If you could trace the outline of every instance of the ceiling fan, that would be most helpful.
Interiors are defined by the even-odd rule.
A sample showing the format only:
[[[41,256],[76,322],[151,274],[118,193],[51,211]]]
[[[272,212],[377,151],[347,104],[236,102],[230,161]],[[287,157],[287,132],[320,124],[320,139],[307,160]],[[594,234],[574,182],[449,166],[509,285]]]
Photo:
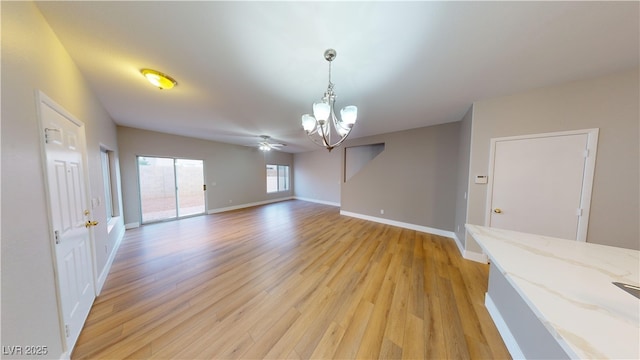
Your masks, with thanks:
[[[287,145],[283,143],[274,142],[272,141],[270,136],[266,135],[261,135],[259,136],[262,140],[258,142],[258,146],[260,150],[265,151],[269,151],[273,149],[276,150],[283,146]]]

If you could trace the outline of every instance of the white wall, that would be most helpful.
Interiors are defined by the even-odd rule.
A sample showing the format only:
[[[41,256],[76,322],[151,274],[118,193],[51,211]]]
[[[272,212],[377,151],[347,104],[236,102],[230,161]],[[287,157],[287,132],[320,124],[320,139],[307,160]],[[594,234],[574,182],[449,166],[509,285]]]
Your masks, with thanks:
[[[92,92],[89,86],[34,4],[30,2],[2,2],[1,24],[2,48],[1,80],[2,92],[1,114],[2,118],[2,190],[2,239],[1,243],[2,303],[1,316],[2,346],[39,345],[48,347],[48,358],[59,358],[63,353],[62,336],[58,317],[52,248],[48,222],[44,172],[42,166],[41,145],[39,141],[36,93],[39,89],[85,124],[88,151],[89,195],[93,198],[104,197],[99,149],[101,143],[117,150],[115,125]],[[98,273],[102,272],[114,250],[115,238],[107,235],[105,208],[92,209],[92,216],[102,224],[94,229],[96,248],[103,249],[96,254]],[[121,220],[115,227],[116,232],[123,230]]]
[[[640,188],[639,164],[640,150],[639,142],[640,96],[639,72],[637,68],[632,70],[603,77],[534,90],[528,92],[474,103],[472,124],[470,174],[488,174],[490,138],[590,128],[600,128],[587,241],[600,244],[640,250],[640,236],[638,227]],[[487,185],[474,184],[470,177],[469,182],[468,223],[484,225]],[[480,252],[479,246],[468,235],[467,240],[467,250]]]

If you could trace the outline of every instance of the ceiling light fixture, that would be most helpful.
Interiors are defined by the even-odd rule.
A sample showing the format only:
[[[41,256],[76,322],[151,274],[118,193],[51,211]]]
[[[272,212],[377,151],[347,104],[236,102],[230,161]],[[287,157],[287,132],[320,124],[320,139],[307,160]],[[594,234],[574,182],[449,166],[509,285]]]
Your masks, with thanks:
[[[162,90],[163,89],[170,89],[177,85],[177,81],[171,77],[165,74],[155,70],[149,69],[142,69],[141,72],[150,83],[155,86]]]
[[[334,49],[327,49],[324,54],[325,59],[329,62],[329,80],[327,89],[320,101],[313,104],[313,115],[308,114],[302,115],[302,126],[311,140],[318,145],[326,148],[330,151],[344,142],[350,133],[357,119],[357,106],[346,106],[340,111],[341,119],[337,119],[334,109],[336,95],[333,89],[334,85],[331,81],[331,63],[335,58],[337,54]],[[336,133],[341,138],[336,142],[331,144],[331,136],[332,132]]]
[[[260,137],[263,140],[258,143],[259,147],[260,150],[266,152],[272,150],[278,150],[279,147],[286,146],[286,144],[280,143],[276,143],[271,141],[271,137],[267,135],[260,135]]]

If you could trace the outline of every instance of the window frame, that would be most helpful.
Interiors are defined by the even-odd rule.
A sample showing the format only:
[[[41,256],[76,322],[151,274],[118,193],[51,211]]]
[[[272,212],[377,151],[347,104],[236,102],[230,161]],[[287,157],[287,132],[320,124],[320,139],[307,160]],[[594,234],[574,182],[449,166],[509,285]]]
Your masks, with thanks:
[[[266,164],[265,171],[266,169],[266,190],[267,194],[286,192],[290,191],[290,165],[270,164]],[[275,170],[275,176],[269,176],[269,170]],[[271,180],[273,183],[274,181],[275,189],[270,185],[270,178],[275,178]]]
[[[117,180],[115,170],[115,151],[101,146],[100,151],[102,174],[104,189],[104,202],[107,224],[114,218],[119,217],[119,208],[117,198],[113,195],[117,194],[117,187],[116,189]]]

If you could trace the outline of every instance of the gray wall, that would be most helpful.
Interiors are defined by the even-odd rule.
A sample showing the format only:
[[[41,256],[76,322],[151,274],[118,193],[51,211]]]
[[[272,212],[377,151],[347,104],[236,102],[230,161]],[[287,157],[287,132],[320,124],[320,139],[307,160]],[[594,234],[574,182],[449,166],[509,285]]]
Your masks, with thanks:
[[[469,184],[469,172],[470,154],[471,132],[473,107],[470,108],[462,119],[460,124],[458,158],[457,162],[456,195],[455,222],[455,227],[454,231],[461,248],[465,249],[465,237],[466,231],[464,226],[467,221],[467,196]]]
[[[452,123],[350,140],[346,142],[346,147],[368,144],[385,143],[385,150],[377,156],[349,180],[342,184],[341,195],[342,210],[370,216],[448,231],[454,231],[456,195],[456,178],[458,170],[458,159],[460,122]],[[380,209],[384,209],[384,214],[380,214]]]
[[[561,347],[558,342],[533,311],[531,307],[508,281],[500,270],[492,263],[490,267],[488,289],[488,294],[517,343],[523,355],[529,359],[552,359],[557,360],[570,358],[566,352]]]
[[[115,125],[92,92],[72,60],[38,10],[32,2],[3,2],[1,18],[2,51],[1,55],[2,117],[2,221],[1,264],[2,283],[1,300],[2,346],[37,345],[48,346],[48,358],[60,358],[63,352],[54,274],[53,255],[47,210],[47,202],[38,121],[36,93],[39,89],[85,124],[87,144],[89,181],[88,196],[104,200],[100,152],[100,143],[116,151],[118,146]],[[97,251],[96,258],[98,273],[103,273],[107,259],[113,252],[114,239],[109,237],[106,226],[106,210],[102,206],[92,209],[92,217],[101,224],[94,228],[95,248],[108,251]],[[122,219],[115,223],[114,232],[122,231]]]
[[[298,153],[294,155],[294,178],[295,196],[299,198],[317,202],[335,205],[340,205],[341,168],[342,162],[343,148],[337,148],[330,152],[325,149],[320,149],[312,152]]]
[[[183,158],[204,160],[205,178],[207,185],[206,205],[209,211],[293,196],[293,191],[266,194],[266,164],[293,165],[293,154],[276,151],[263,152],[254,147],[234,145],[162,133],[118,126],[118,135],[122,181],[124,214],[125,224],[140,224],[140,201],[136,155]]]
[[[589,242],[640,250],[639,217],[639,158],[640,154],[639,139],[639,69],[634,70],[598,78],[539,89],[528,92],[475,103],[473,107],[470,170],[470,174],[486,174],[488,170],[490,138],[590,128],[600,128],[587,241]],[[473,184],[473,179],[469,179],[468,223],[485,225],[486,185]],[[468,236],[466,250],[480,252],[480,247]]]

